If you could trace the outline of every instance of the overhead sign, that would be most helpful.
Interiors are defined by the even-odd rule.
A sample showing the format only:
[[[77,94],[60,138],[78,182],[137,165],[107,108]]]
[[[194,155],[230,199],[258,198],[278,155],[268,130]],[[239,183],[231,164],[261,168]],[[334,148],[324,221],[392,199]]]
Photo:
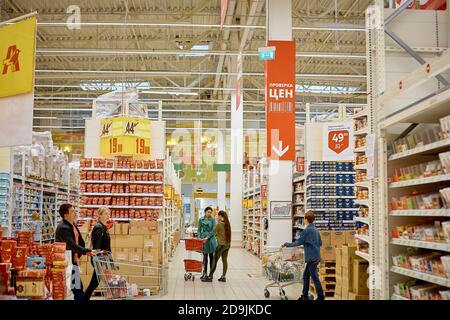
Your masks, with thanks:
[[[276,59],[265,61],[265,90],[266,112],[267,158],[273,160],[295,160],[295,88],[296,72],[295,41],[268,41],[268,46],[272,46],[276,48]]]
[[[34,17],[0,28],[0,98],[18,95],[32,92],[34,83],[35,53],[36,23],[36,18]]]
[[[102,119],[101,123],[100,141],[101,145],[101,156],[115,156],[119,155],[128,156],[135,156],[150,157],[150,120],[148,119],[126,116],[114,117],[116,118]]]
[[[273,46],[269,47],[262,47],[258,49],[258,54],[260,62],[261,61],[269,60],[273,60],[275,57],[275,47]]]
[[[334,160],[335,161],[339,160],[344,161],[354,161],[354,150],[353,152],[354,141],[353,122],[338,122],[336,123],[328,124],[324,124],[323,131],[323,160],[326,161]]]

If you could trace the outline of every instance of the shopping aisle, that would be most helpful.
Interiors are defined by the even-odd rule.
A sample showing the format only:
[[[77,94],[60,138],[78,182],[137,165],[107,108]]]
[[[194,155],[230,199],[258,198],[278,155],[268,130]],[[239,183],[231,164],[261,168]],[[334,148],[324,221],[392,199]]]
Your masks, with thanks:
[[[168,294],[158,299],[171,300],[185,299],[200,300],[229,300],[233,299],[244,300],[259,300],[266,299],[264,296],[264,288],[268,281],[262,274],[261,269],[261,261],[256,257],[251,255],[242,248],[232,248],[229,253],[228,262],[227,283],[222,283],[217,281],[221,274],[222,268],[222,262],[218,264],[214,279],[212,283],[205,283],[200,280],[200,275],[196,276],[195,281],[184,281],[184,264],[183,260],[188,257],[188,253],[185,251],[183,241],[177,248],[174,256],[169,263]],[[285,291],[289,299],[297,299],[300,295],[302,284],[296,284],[286,288]],[[269,299],[279,300],[278,290],[271,288],[271,296]],[[200,258],[200,254],[191,254],[194,259]]]

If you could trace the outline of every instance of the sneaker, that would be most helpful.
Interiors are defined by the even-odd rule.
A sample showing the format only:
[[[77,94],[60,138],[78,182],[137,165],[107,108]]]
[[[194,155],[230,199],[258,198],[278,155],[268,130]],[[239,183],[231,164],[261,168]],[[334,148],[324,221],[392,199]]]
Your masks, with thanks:
[[[221,282],[226,282],[226,277],[225,276],[222,276],[217,280]]]
[[[200,280],[203,282],[212,282],[212,277],[206,276],[206,277]]]

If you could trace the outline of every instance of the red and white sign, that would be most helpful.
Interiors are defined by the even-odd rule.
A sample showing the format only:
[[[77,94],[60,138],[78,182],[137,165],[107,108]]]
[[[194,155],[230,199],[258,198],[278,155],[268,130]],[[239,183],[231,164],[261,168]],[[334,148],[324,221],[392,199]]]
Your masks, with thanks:
[[[227,12],[228,4],[228,0],[221,0],[221,28],[223,27],[225,20]]]
[[[266,46],[275,46],[277,54],[275,60],[265,60],[265,90],[266,112],[267,158],[273,160],[295,160],[295,90],[296,76],[295,41],[268,41]]]
[[[353,142],[353,122],[340,122],[342,123],[324,124],[323,131],[323,161],[335,161],[339,160],[344,161],[353,161],[354,157]]]
[[[296,172],[304,172],[304,157],[297,157],[296,162]]]
[[[426,10],[446,10],[447,8],[447,0],[414,0],[407,8],[407,9]],[[397,7],[406,1],[407,0],[396,0]]]

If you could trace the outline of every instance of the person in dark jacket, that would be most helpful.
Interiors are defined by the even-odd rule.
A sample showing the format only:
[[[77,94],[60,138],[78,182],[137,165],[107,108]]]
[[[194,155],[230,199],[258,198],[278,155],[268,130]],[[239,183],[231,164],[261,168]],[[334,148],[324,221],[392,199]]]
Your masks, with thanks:
[[[325,300],[324,295],[318,274],[317,268],[320,261],[321,261],[320,252],[320,248],[322,244],[320,234],[314,224],[315,217],[312,212],[306,212],[304,221],[307,226],[301,233],[299,238],[294,243],[286,243],[281,247],[287,247],[304,246],[305,260],[306,264],[303,276],[303,293],[299,299],[300,300],[308,300],[309,294],[309,289],[310,277],[312,278],[317,294],[317,300]]]
[[[75,223],[76,213],[73,206],[68,203],[60,205],[59,212],[62,220],[58,225],[55,234],[55,242],[66,242],[66,249],[71,251],[72,255],[72,262],[73,266],[72,273],[72,291],[74,295],[74,300],[84,300],[83,287],[78,266],[78,259],[83,255],[90,255],[95,254],[97,252],[85,247],[85,243],[78,228]]]
[[[111,245],[110,236],[108,230],[107,224],[110,219],[110,211],[107,207],[103,207],[98,209],[97,214],[97,223],[95,224],[91,234],[92,249],[111,252]],[[86,300],[90,299],[93,293],[99,284],[96,273],[94,268],[94,271],[89,285],[85,292],[85,296]],[[93,265],[92,257],[91,259],[91,264]]]

